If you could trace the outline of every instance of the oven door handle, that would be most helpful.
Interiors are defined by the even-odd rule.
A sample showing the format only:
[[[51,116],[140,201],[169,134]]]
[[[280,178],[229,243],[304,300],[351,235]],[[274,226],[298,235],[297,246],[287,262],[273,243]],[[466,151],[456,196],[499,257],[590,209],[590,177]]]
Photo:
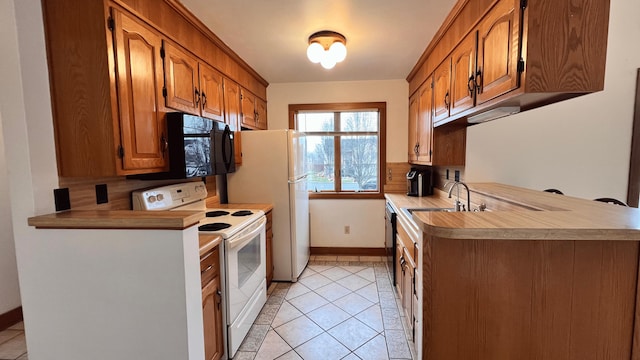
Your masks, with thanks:
[[[261,218],[252,224],[246,229],[241,232],[235,236],[233,236],[227,241],[226,245],[229,249],[233,249],[237,247],[241,246],[249,242],[258,234],[264,229],[266,222],[266,217],[262,216]]]

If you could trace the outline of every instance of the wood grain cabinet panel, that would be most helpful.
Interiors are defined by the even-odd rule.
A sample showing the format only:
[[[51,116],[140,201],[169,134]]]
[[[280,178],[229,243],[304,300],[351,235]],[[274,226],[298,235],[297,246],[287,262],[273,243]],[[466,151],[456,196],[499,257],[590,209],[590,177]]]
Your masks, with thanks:
[[[423,358],[446,360],[468,359],[487,360],[542,359],[590,360],[603,359],[636,359],[632,345],[633,341],[638,269],[638,243],[633,241],[583,241],[561,240],[548,241],[506,240],[470,240],[437,238],[426,235],[430,258],[422,260],[430,264],[423,273],[424,304],[423,311],[424,327]]]
[[[417,151],[417,162],[427,164],[431,164],[432,160],[433,147],[432,136],[433,122],[432,124],[433,114],[433,91],[431,79],[428,79],[419,91],[418,115],[417,130],[417,142],[418,146]]]
[[[200,97],[198,66],[198,60],[184,50],[165,40],[164,45],[164,54],[166,82],[166,106],[173,109],[189,113],[195,115],[200,115]]]
[[[150,169],[163,169],[168,163],[166,141],[167,137],[164,116],[160,100],[163,77],[160,53],[162,42],[161,37],[153,30],[137,19],[114,9],[113,14],[115,24],[114,33],[116,48],[119,115],[122,138],[123,170]]]
[[[272,211],[270,211],[265,214],[267,219],[266,226],[266,274],[267,288],[269,287],[273,279],[274,270],[273,259],[273,231],[272,227],[273,223],[272,216]]]
[[[209,66],[203,63],[199,63],[199,69],[202,104],[202,116],[221,122],[225,122],[224,105],[223,75]]]
[[[517,88],[519,84],[518,62],[519,58],[519,49],[520,9],[516,7],[514,0],[502,0],[484,17],[478,26],[478,64],[476,72],[477,94],[477,103],[481,104]]]
[[[235,163],[239,165],[242,163],[241,142],[241,137],[240,116],[241,112],[240,105],[240,89],[239,85],[230,80],[223,78],[224,102],[225,121],[232,131],[234,131],[234,141]]]
[[[451,103],[450,85],[451,79],[451,59],[447,58],[433,73],[433,122],[436,123],[449,117],[449,111]]]
[[[222,309],[222,296],[220,278],[220,271],[219,246],[217,246],[209,252],[201,257],[202,298],[204,339],[206,360],[217,360],[221,359],[224,352],[222,326],[223,326]]]
[[[166,106],[173,109],[223,122],[225,122],[224,107],[223,75],[185,50],[165,40],[164,45],[164,52],[166,87],[165,91],[166,97]]]
[[[255,96],[246,90],[241,88],[240,92],[241,106],[241,126],[253,129],[257,127],[256,116],[257,118],[256,105],[256,100]]]
[[[418,147],[419,143],[418,134],[419,104],[419,93],[415,93],[409,100],[409,110],[408,133],[408,160],[412,163],[417,161],[418,157]]]
[[[257,128],[261,130],[267,130],[268,126],[267,121],[267,105],[266,101],[256,97],[256,118]]]
[[[254,130],[267,130],[267,121],[266,102],[243,88],[241,88],[241,127]]]
[[[450,116],[454,115],[471,108],[475,105],[475,95],[476,91],[475,86],[476,57],[477,39],[477,32],[474,31],[465,38],[456,48],[451,56],[452,71],[451,76],[451,99]]]

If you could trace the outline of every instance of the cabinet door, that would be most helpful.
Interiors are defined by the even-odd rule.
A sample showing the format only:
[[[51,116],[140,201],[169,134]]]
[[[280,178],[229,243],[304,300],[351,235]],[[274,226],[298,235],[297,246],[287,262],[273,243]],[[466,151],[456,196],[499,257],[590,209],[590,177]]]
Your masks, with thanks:
[[[238,165],[242,163],[241,146],[241,136],[239,119],[240,115],[240,89],[237,84],[225,78],[223,79],[224,89],[224,101],[225,105],[224,109],[225,115],[225,122],[234,133],[234,140],[235,162]]]
[[[267,103],[261,99],[257,98],[256,99],[256,118],[257,128],[261,130],[267,130],[268,127],[267,122]]]
[[[395,276],[396,280],[396,289],[398,292],[399,298],[403,298],[403,268],[405,261],[403,254],[403,247],[401,241],[398,240],[396,246],[396,272]]]
[[[125,172],[129,170],[151,169],[166,170],[168,165],[166,153],[166,130],[164,114],[160,112],[162,95],[161,91],[163,82],[162,59],[160,54],[162,43],[160,36],[142,22],[113,9],[115,25],[114,33],[116,48],[117,83],[122,153],[122,168]]]
[[[431,79],[430,77],[419,91],[419,113],[417,126],[418,148],[417,160],[421,163],[430,163],[432,160],[432,133],[433,125],[432,121],[433,115],[433,92]]]
[[[478,85],[477,104],[481,104],[519,87],[519,75],[517,69],[519,46],[519,7],[515,6],[515,0],[500,0],[478,25],[478,68],[476,76],[476,81]]]
[[[205,360],[217,360],[221,358],[223,353],[222,315],[221,302],[220,278],[218,275],[209,282],[202,290],[203,323],[205,350]]]
[[[181,49],[165,40],[164,45],[165,58],[164,56],[164,62],[166,81],[166,107],[196,115],[200,115],[200,102],[201,98],[200,91],[198,87],[198,63],[197,59]]]
[[[406,247],[404,250],[404,256],[406,260],[403,267],[402,287],[403,289],[402,305],[405,313],[406,319],[412,324],[413,318],[413,287],[414,271],[415,267],[408,253]]]
[[[477,32],[471,32],[456,48],[451,57],[452,62],[451,83],[451,102],[450,115],[457,114],[474,106],[475,94],[476,46],[477,48]]]
[[[201,101],[201,109],[202,116],[218,121],[223,122],[225,121],[224,112],[224,106],[223,75],[204,63],[199,63],[199,78]]]
[[[274,270],[273,261],[273,236],[272,223],[273,225],[272,216],[272,211],[269,211],[266,215],[267,222],[266,225],[266,272],[267,288],[269,287],[272,281],[273,277]]]
[[[420,88],[417,93],[412,96],[409,100],[409,113],[408,136],[408,156],[409,162],[417,161],[418,157],[418,129],[419,107],[419,96]]]
[[[450,101],[450,90],[451,58],[447,58],[434,72],[433,102],[434,113],[433,118],[433,122],[436,123],[447,118],[449,115]]]
[[[240,92],[241,96],[241,126],[250,128],[254,130],[257,126],[255,116],[256,118],[256,111],[255,96],[244,89],[241,88]]]

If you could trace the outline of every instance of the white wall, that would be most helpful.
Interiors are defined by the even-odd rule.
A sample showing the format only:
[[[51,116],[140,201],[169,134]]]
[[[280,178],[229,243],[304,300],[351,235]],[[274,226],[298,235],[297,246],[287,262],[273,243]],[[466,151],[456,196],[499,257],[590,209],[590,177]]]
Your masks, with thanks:
[[[4,190],[0,186],[0,193],[10,205],[11,224],[16,251],[18,268],[29,260],[27,255],[30,242],[34,230],[27,227],[27,218],[36,214],[53,212],[53,202],[52,189],[57,187],[57,175],[52,120],[40,0],[9,0],[0,2],[0,47],[3,51],[2,62],[0,69],[0,113],[6,167],[0,165],[0,172],[7,174]],[[4,294],[6,288],[13,298],[17,298],[14,287],[5,287],[5,283],[0,283],[0,293]],[[25,315],[25,327],[29,326],[28,304],[23,304]],[[14,270],[7,270],[9,281],[13,283],[16,279]],[[10,232],[3,226],[1,237]],[[0,262],[5,265],[4,258],[5,254],[2,250]],[[25,286],[21,285],[21,293],[25,293]]]
[[[2,115],[0,112],[0,230],[0,265],[0,299],[0,314],[5,313],[21,305],[19,292],[17,268],[15,254],[14,238],[11,220],[11,213],[8,178],[4,149],[4,141],[2,129]]]
[[[387,102],[387,162],[407,162],[408,100],[408,83],[403,79],[398,80],[337,82],[291,83],[270,84],[267,89],[268,111],[268,123],[270,129],[288,129],[288,104],[347,102]],[[311,247],[345,247],[380,248],[384,247],[384,200],[311,200],[310,204],[311,222]],[[343,234],[345,225],[350,226],[350,235]]]
[[[534,189],[557,188],[569,195],[586,198],[613,197],[626,201],[633,111],[636,82],[636,69],[640,67],[640,44],[637,40],[640,36],[640,1],[612,0],[611,6],[607,61],[604,91],[563,102],[468,128],[466,181],[495,181]]]

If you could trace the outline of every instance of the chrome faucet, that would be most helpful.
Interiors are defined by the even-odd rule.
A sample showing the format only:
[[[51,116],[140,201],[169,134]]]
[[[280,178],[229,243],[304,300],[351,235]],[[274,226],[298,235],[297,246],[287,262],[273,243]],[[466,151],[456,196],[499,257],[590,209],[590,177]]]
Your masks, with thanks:
[[[448,192],[448,198],[451,198],[453,189],[456,186],[457,190],[456,200],[454,204],[455,211],[471,211],[470,200],[470,192],[468,187],[464,182],[456,181],[454,182],[453,182]],[[460,191],[459,187],[461,184],[466,189],[467,195],[467,201],[466,208],[465,210],[465,205],[460,202]]]

